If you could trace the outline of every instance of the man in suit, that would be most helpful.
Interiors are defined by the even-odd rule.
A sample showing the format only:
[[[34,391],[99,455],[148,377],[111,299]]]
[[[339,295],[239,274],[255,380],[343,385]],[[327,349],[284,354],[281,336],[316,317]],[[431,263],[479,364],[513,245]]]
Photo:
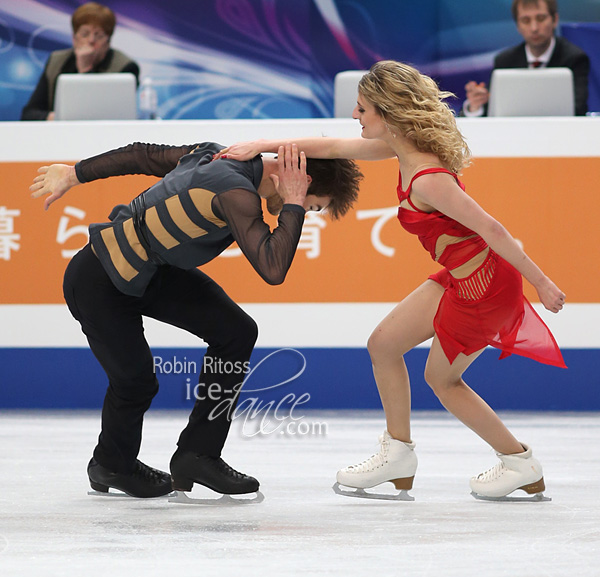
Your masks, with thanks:
[[[494,63],[494,68],[524,68],[567,67],[571,69],[574,77],[575,107],[575,115],[583,115],[587,112],[588,78],[590,63],[587,54],[578,47],[563,38],[554,36],[559,20],[557,0],[513,0],[511,10],[518,30],[525,42],[497,54]],[[471,117],[486,116],[489,92],[485,84],[472,81],[465,86],[467,98],[462,109],[462,115]]]

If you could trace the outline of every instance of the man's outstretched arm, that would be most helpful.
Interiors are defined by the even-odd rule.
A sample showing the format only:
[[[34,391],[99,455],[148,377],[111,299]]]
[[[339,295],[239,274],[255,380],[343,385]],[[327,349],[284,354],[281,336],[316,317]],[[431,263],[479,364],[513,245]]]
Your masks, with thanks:
[[[135,143],[80,161],[75,165],[55,164],[48,166],[43,166],[38,169],[38,175],[30,189],[34,199],[48,194],[43,205],[45,210],[75,185],[113,176],[140,174],[162,177],[175,168],[180,158],[193,150],[197,145],[176,146]]]

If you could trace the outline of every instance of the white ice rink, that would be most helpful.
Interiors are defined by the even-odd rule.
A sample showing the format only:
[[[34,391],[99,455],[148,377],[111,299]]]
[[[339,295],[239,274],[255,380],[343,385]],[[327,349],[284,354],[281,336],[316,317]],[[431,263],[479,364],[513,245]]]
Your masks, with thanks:
[[[416,502],[395,502],[352,499],[334,494],[331,488],[337,468],[362,460],[377,450],[377,438],[384,426],[380,413],[308,413],[299,433],[279,432],[249,438],[255,427],[235,421],[223,456],[233,467],[258,477],[266,500],[260,504],[215,506],[172,504],[166,498],[150,500],[89,495],[86,468],[99,429],[99,413],[30,413],[4,412],[0,414],[0,576],[5,577],[77,576],[82,577],[220,576],[260,577],[309,575],[441,577],[557,576],[580,577],[600,575],[599,414],[505,414],[504,419],[519,439],[530,444],[543,465],[550,503],[489,503],[474,500],[469,494],[468,479],[497,462],[493,452],[471,432],[445,413],[415,414],[413,432],[420,463],[412,492]],[[147,415],[141,459],[154,467],[166,469],[179,431],[186,422],[187,414],[151,412]],[[191,495],[204,498],[209,495],[198,488]]]

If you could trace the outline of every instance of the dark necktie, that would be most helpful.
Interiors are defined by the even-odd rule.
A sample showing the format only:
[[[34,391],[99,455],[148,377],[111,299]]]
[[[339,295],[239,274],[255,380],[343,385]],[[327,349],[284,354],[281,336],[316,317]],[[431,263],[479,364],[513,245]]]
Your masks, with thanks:
[[[533,68],[538,68],[542,66],[542,62],[540,61],[535,61],[531,63],[531,64]]]

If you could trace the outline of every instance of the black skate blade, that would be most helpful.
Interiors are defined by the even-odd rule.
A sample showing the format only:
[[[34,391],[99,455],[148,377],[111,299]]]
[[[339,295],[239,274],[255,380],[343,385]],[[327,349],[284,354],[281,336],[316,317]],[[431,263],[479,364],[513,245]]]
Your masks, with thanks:
[[[197,498],[189,497],[184,491],[175,491],[169,498],[169,503],[176,503],[189,505],[228,506],[236,506],[260,503],[264,501],[264,495],[259,491],[257,491],[254,497],[249,498],[241,496],[235,496],[224,494],[217,498]]]
[[[499,497],[492,497],[480,495],[472,491],[471,494],[475,499],[484,501],[495,502],[548,502],[552,500],[550,497],[546,497],[543,493],[538,493],[534,495],[522,496],[514,496],[514,492],[507,496]]]
[[[165,495],[154,497],[147,497],[141,498],[132,496],[126,493],[116,489],[103,492],[92,490],[87,492],[87,495],[90,496],[103,498],[118,499],[128,500],[135,499],[143,499],[144,501],[149,500],[163,500],[170,497],[174,495],[174,492]]]
[[[401,501],[411,502],[416,500],[415,498],[408,494],[407,490],[402,490],[397,494],[389,494],[367,493],[364,489],[358,488],[354,490],[344,490],[340,484],[337,481],[332,487],[333,491],[337,494],[342,496],[359,498],[380,500]]]

